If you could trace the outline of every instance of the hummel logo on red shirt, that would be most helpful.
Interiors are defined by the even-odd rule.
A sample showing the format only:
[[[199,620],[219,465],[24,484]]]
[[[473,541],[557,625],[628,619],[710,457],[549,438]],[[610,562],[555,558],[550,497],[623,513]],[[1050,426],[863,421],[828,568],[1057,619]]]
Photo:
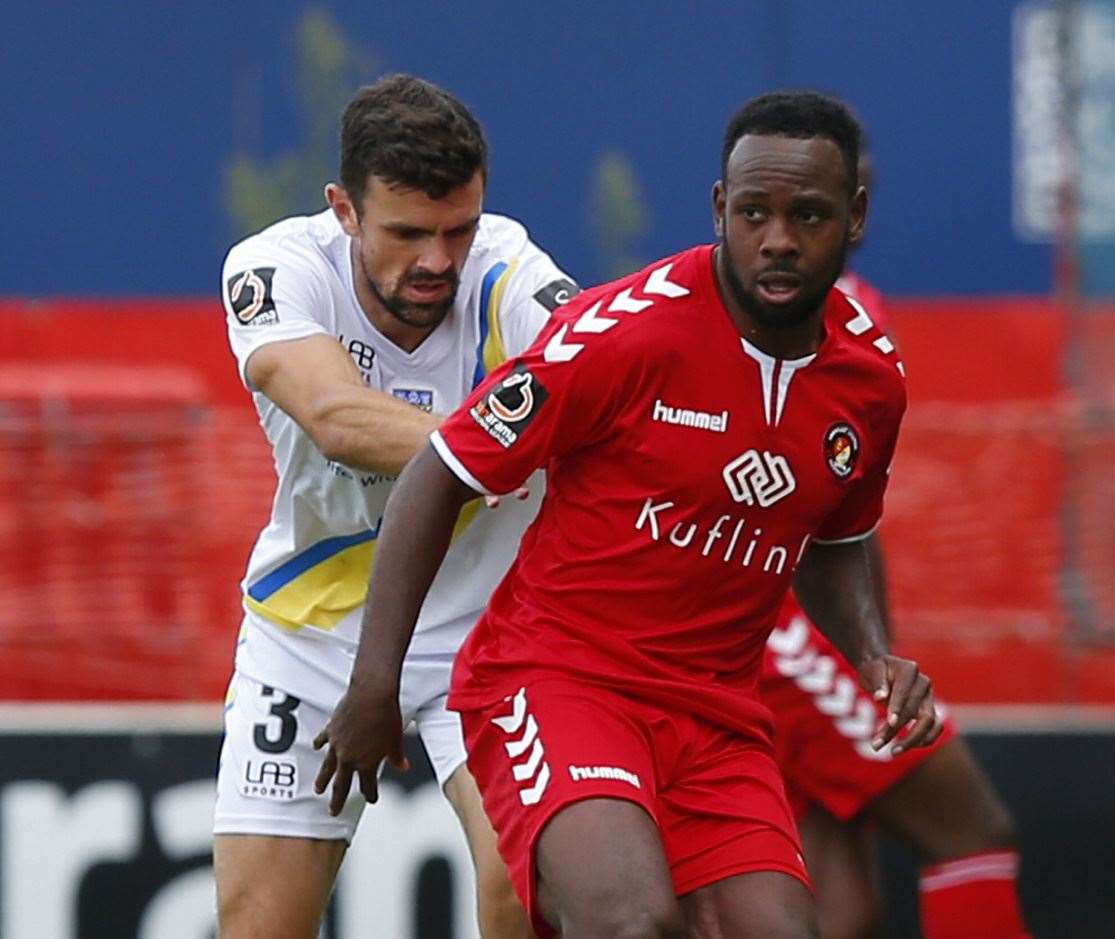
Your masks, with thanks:
[[[656,399],[652,414],[652,420],[669,424],[722,433],[727,431],[729,413],[726,409],[718,414],[665,405],[660,399]]]
[[[574,766],[570,765],[569,771],[573,781],[603,779],[623,781],[637,788],[641,788],[641,783],[638,775],[622,768],[606,766]]]

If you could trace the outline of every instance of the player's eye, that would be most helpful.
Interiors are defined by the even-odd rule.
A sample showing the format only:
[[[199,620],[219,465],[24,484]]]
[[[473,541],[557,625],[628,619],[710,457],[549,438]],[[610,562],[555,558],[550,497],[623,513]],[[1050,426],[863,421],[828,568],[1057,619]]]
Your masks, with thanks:
[[[470,236],[478,228],[478,220],[477,220],[450,230],[447,234],[449,237],[458,239]]]
[[[745,219],[749,221],[761,221],[765,216],[765,212],[761,207],[752,205],[745,205],[740,208],[739,213]]]
[[[415,242],[420,240],[428,234],[422,229],[403,226],[387,228],[389,234],[397,240],[405,242]]]
[[[797,221],[807,225],[815,225],[822,222],[831,216],[831,211],[828,207],[818,204],[802,204],[795,208],[794,215]]]

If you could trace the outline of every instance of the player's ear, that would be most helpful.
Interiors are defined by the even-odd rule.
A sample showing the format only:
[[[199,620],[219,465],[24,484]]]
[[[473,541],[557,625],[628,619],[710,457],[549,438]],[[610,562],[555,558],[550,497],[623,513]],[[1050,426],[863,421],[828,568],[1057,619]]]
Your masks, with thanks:
[[[360,233],[358,220],[355,208],[345,189],[335,183],[330,183],[325,186],[324,193],[326,199],[346,234],[352,237],[358,237]]]
[[[715,235],[719,239],[723,239],[724,235],[724,220],[726,201],[724,186],[721,180],[717,180],[712,189],[712,201],[714,228]]]
[[[859,244],[864,240],[868,197],[866,187],[860,186],[857,191],[852,201],[849,219],[849,243],[854,246]]]

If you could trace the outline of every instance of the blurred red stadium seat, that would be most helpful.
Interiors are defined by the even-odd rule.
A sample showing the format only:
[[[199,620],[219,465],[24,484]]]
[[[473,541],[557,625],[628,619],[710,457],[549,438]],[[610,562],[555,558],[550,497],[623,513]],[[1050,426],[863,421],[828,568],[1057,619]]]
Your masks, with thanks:
[[[240,617],[238,587],[248,552],[266,517],[275,482],[270,454],[225,342],[222,311],[213,301],[0,302],[8,342],[0,346],[0,699],[214,699],[222,696]],[[1049,300],[1007,299],[890,302],[896,337],[909,377],[911,406],[896,460],[884,527],[897,632],[904,651],[920,659],[946,697],[955,702],[1115,703],[1115,476],[1109,465],[1115,450],[1115,310],[1071,316]]]

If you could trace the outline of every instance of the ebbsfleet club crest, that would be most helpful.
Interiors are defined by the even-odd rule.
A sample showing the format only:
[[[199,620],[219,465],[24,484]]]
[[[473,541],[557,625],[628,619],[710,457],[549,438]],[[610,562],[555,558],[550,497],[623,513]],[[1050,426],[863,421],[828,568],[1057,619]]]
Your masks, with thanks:
[[[548,392],[525,366],[520,364],[493,390],[470,409],[470,415],[485,431],[504,447],[511,447],[548,397]]]
[[[848,423],[837,423],[830,427],[824,436],[824,454],[830,470],[839,478],[844,479],[853,472],[860,452],[860,443],[856,432]]]

